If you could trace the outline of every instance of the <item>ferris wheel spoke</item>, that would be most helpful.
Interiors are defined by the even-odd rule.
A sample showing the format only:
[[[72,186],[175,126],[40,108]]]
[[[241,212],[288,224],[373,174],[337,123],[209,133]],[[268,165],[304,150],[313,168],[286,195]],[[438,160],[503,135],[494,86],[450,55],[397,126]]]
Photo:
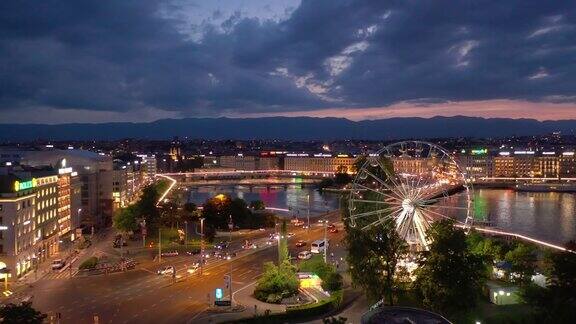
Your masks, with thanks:
[[[458,223],[463,223],[459,221],[458,220],[442,214],[434,211],[432,210],[426,209],[428,210],[420,210],[424,213],[430,213],[434,215],[442,217]]]
[[[449,209],[464,210],[468,210],[468,208],[464,207],[452,206],[444,205],[440,205],[434,204],[432,205],[428,205],[425,207],[430,208],[442,208]]]
[[[384,166],[382,162],[378,157],[377,162],[380,167],[385,173],[387,177],[392,183],[397,188],[401,189],[397,182],[395,178],[396,178],[395,174],[391,174],[387,167],[385,165]]]
[[[363,189],[368,190],[381,195],[388,198],[400,201],[402,200],[400,198],[395,196],[389,195],[383,192],[375,190],[366,186],[359,184],[355,184],[359,187]]]
[[[381,209],[360,213],[358,214],[352,215],[349,217],[355,218],[359,218],[369,216],[376,215],[388,212],[398,208],[399,207],[389,207]]]
[[[380,183],[382,185],[392,192],[398,196],[400,196],[396,190],[391,186],[387,183],[370,172],[366,170],[362,171],[364,172]]]
[[[354,202],[367,203],[384,204],[388,205],[391,203],[384,201],[373,200],[357,199],[353,199],[355,198],[351,199]]]

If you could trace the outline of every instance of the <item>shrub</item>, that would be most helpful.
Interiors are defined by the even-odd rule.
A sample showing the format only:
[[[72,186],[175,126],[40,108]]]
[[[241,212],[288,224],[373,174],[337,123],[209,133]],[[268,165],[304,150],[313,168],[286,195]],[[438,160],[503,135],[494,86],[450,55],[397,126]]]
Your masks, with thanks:
[[[79,269],[82,270],[90,270],[95,268],[98,263],[98,258],[96,257],[91,257],[89,258],[80,264]]]
[[[342,277],[339,273],[335,272],[329,272],[323,280],[322,284],[322,288],[325,290],[330,291],[336,291],[342,289],[343,283],[343,279]]]
[[[298,291],[299,283],[296,274],[296,270],[289,262],[285,262],[277,266],[270,262],[264,263],[264,274],[259,280],[254,292],[254,297],[261,301],[269,303],[280,303],[282,299],[295,295]]]

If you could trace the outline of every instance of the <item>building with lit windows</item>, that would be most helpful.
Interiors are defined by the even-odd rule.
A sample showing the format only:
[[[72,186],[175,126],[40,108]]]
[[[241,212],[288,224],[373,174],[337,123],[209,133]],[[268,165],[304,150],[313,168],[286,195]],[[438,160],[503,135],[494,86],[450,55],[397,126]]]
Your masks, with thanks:
[[[29,170],[29,176],[36,181],[35,219],[35,226],[36,252],[37,262],[41,262],[54,255],[59,251],[59,178],[56,170],[49,168],[43,169]]]
[[[338,155],[334,156],[330,154],[316,154],[312,155],[308,154],[287,154],[284,158],[284,170],[291,170],[315,172],[345,172],[350,173],[355,172],[354,165],[356,158],[348,155]]]
[[[32,269],[36,258],[36,242],[40,239],[36,237],[36,225],[35,221],[36,209],[36,190],[37,184],[36,179],[29,177],[21,177],[10,173],[0,175],[0,268],[7,268],[10,273],[9,277],[19,277]]]

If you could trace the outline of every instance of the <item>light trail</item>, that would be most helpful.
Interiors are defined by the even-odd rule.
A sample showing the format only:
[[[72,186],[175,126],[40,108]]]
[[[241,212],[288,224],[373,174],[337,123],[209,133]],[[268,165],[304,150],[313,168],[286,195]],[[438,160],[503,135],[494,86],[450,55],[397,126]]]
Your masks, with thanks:
[[[157,176],[162,177],[172,182],[170,185],[162,195],[159,199],[156,205],[157,206],[162,202],[175,185],[176,185],[177,181],[169,176],[161,174],[156,174]]]
[[[503,231],[502,230],[490,229],[482,227],[473,227],[471,228],[480,232],[506,236],[511,236],[523,240],[537,244],[565,252],[576,253],[576,251],[571,250],[564,247],[540,240],[532,238],[528,236],[516,233]],[[460,228],[465,228],[468,226],[457,224],[453,225]]]

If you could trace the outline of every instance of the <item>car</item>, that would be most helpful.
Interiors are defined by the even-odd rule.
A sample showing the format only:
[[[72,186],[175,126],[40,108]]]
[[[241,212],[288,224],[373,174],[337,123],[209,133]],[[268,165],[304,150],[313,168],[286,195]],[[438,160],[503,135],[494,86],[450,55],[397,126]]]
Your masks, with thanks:
[[[187,272],[191,274],[195,273],[199,268],[200,264],[199,263],[196,263],[192,264],[192,265],[188,267]]]
[[[300,240],[296,243],[296,247],[302,247],[308,244],[306,243],[308,242],[301,240]]]
[[[257,245],[253,243],[246,242],[242,247],[244,249],[256,249],[257,247]]]
[[[327,226],[328,229],[332,229],[336,227],[335,226],[334,224],[331,224]]]
[[[296,234],[290,232],[287,234],[288,238],[292,237]]]
[[[261,231],[265,231],[267,229],[263,228],[260,228],[257,230]]]
[[[332,228],[328,230],[330,231],[328,232],[333,233],[338,233],[338,229],[334,228]]]
[[[62,269],[65,265],[65,261],[61,259],[57,259],[52,262],[52,270],[57,270]]]
[[[276,243],[277,241],[278,240],[272,238],[268,240],[267,240],[266,244],[268,245],[272,245]]]
[[[312,253],[309,251],[303,251],[298,254],[298,259],[303,260],[307,260],[311,258],[312,257]]]
[[[222,241],[215,246],[218,249],[222,250],[227,248],[229,244],[228,242]]]
[[[173,266],[165,266],[165,267],[158,270],[157,273],[159,275],[173,275],[175,272],[175,270]]]

